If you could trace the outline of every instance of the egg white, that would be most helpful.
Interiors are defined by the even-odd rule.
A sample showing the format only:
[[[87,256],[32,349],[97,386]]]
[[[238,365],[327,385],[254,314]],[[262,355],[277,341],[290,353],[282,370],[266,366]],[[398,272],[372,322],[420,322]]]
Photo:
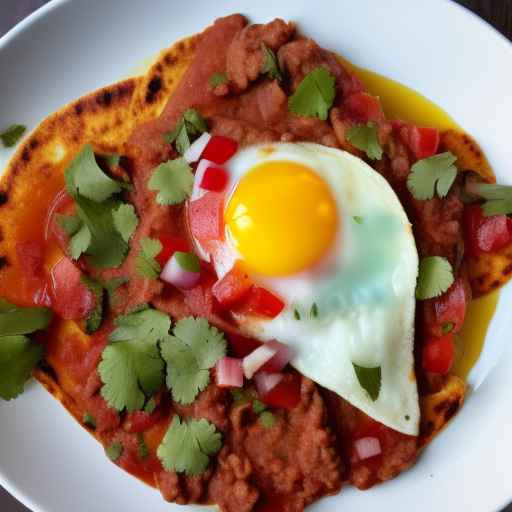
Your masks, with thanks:
[[[418,434],[420,416],[413,358],[415,293],[418,265],[418,257],[410,224],[401,204],[387,181],[363,161],[346,152],[311,143],[275,143],[249,147],[237,153],[227,164],[231,179],[231,193],[241,178],[253,167],[268,161],[293,161],[306,166],[318,173],[328,184],[337,204],[340,228],[330,251],[316,266],[293,276],[279,277],[251,276],[254,281],[280,296],[286,303],[285,310],[274,319],[251,317],[238,317],[240,329],[247,335],[263,341],[276,339],[293,347],[297,355],[291,363],[296,369],[322,386],[335,392],[376,420],[398,431],[412,435]],[[360,384],[354,370],[353,363],[366,367],[381,367],[382,383],[378,398],[374,401]],[[223,276],[240,257],[228,236],[225,242],[218,242],[211,258],[219,277]],[[275,190],[274,200],[279,201],[279,190]],[[319,313],[315,316],[312,312],[313,303]]]

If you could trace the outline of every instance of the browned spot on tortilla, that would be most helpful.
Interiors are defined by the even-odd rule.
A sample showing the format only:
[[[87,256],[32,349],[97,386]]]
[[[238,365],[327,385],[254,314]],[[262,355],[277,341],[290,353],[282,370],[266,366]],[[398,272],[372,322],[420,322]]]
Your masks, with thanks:
[[[8,202],[8,194],[5,192],[0,192],[0,208],[3,205]]]
[[[439,391],[420,397],[421,418],[420,433],[420,445],[424,446],[430,442],[434,436],[442,430],[447,423],[461,407],[463,403],[466,389],[466,385],[463,380],[453,375],[446,376]]]
[[[160,115],[176,86],[193,58],[197,36],[192,36],[177,43],[168,49],[163,51],[142,79],[135,91],[131,109],[132,113],[132,117],[138,119],[140,123],[156,118]]]
[[[475,296],[480,296],[502,286],[512,278],[512,245],[502,249],[495,253],[484,253],[475,257],[469,257],[468,273],[473,291]]]
[[[441,149],[444,151],[450,151],[457,156],[457,160],[456,165],[459,170],[463,171],[470,170],[480,175],[486,181],[493,184],[495,180],[494,174],[480,147],[468,134],[455,130],[447,130],[441,134]]]
[[[0,270],[6,266],[7,264],[8,266],[8,261],[6,257],[2,256],[0,256]]]
[[[146,95],[146,101],[147,103],[151,103],[154,101],[157,94],[160,90],[162,87],[162,80],[160,76],[154,76],[156,77],[152,78],[148,85],[148,87]]]

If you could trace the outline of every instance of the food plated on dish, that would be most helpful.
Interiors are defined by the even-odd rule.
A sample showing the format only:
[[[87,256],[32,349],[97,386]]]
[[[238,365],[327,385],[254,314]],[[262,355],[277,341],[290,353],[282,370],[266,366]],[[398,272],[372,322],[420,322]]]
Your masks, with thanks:
[[[460,408],[465,392],[464,377],[475,358],[459,339],[472,293],[483,295],[505,282],[510,258],[510,188],[493,185],[493,174],[477,144],[443,118],[442,130],[411,119],[395,119],[378,97],[367,92],[356,70],[282,20],[251,26],[241,15],[218,19],[213,26],[165,51],[144,78],[125,81],[81,99],[44,121],[17,152],[2,183],[3,266],[0,277],[3,306],[1,397],[9,400],[18,394],[31,371],[102,444],[113,462],[160,489],[166,499],[180,503],[216,503],[224,510],[301,510],[324,495],[338,493],[345,481],[364,489],[393,477],[413,464],[421,450]]]

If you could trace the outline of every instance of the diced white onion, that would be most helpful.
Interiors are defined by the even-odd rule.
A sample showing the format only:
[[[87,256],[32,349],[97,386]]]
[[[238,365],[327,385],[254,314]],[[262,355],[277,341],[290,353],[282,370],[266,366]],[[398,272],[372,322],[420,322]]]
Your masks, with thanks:
[[[276,354],[276,350],[264,344],[255,350],[250,354],[243,359],[243,365],[244,373],[247,379],[251,379],[257,371],[269,361]]]
[[[202,197],[207,191],[201,188],[200,186],[202,182],[204,175],[206,171],[209,167],[219,167],[218,165],[206,159],[203,159],[199,161],[195,173],[193,187],[190,200],[193,201],[198,199]]]
[[[359,439],[354,442],[354,446],[357,454],[360,460],[364,460],[375,456],[380,454],[382,451],[379,439],[375,437],[365,437]]]
[[[254,376],[254,379],[259,395],[263,397],[267,394],[281,382],[284,376],[283,374],[279,373],[269,373],[261,371]]]
[[[189,163],[193,163],[199,160],[203,152],[210,140],[211,136],[208,132],[204,132],[197,140],[193,142],[183,155],[184,159]]]
[[[160,276],[162,280],[179,288],[185,290],[193,288],[198,284],[200,277],[200,272],[193,272],[183,269],[178,262],[174,254],[166,263]]]
[[[216,365],[216,377],[217,385],[221,387],[243,387],[244,378],[242,365],[242,361],[243,360],[229,357],[224,357],[218,361]]]

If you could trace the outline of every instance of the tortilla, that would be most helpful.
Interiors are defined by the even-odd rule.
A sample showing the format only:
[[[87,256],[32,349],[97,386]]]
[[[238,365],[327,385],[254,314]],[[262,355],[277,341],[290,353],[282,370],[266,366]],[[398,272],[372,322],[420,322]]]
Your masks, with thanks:
[[[43,222],[49,198],[64,187],[63,175],[70,161],[84,144],[91,142],[96,152],[102,154],[125,154],[126,144],[135,127],[158,117],[163,111],[174,90],[194,57],[197,35],[177,43],[162,53],[144,76],[127,80],[92,93],[68,105],[45,120],[19,149],[9,166],[0,186],[0,198],[2,203],[0,254],[4,259],[4,267],[0,273],[0,282],[5,280],[15,286],[17,273],[22,263],[16,251],[16,243],[30,238],[30,219],[34,222]],[[466,386],[462,380],[451,376],[443,380],[439,390],[422,398],[422,431],[419,443],[424,447],[443,428],[463,403]],[[74,401],[69,391],[72,382],[67,378],[68,369],[65,365],[55,362],[50,355],[48,365],[36,370],[35,375],[47,390],[82,424],[81,409]],[[459,167],[479,172],[487,181],[493,181],[493,174],[482,152],[471,139],[456,132],[444,132],[442,142],[445,148],[454,152],[459,158]],[[501,258],[492,258],[491,264],[485,257],[476,262],[472,275],[476,279],[486,271],[480,290],[491,289],[491,282],[496,282],[496,276],[512,275],[512,248]],[[51,334],[57,338],[75,335],[77,347],[85,353],[92,347],[91,337],[86,335],[72,322],[60,321]],[[52,265],[55,255],[50,254],[45,257],[49,269]],[[509,274],[505,273],[507,258],[509,265]]]

